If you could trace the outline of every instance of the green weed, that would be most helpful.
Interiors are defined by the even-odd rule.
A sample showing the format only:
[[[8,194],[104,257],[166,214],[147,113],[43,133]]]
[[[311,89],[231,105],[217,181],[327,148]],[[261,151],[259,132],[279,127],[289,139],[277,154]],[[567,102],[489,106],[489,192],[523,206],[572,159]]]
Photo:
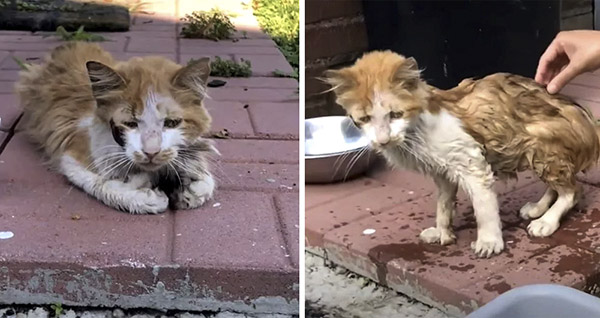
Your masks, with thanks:
[[[209,11],[196,11],[187,15],[182,20],[188,23],[182,28],[181,35],[186,38],[201,38],[214,40],[216,41],[230,38],[236,30],[228,15],[219,9],[214,8]]]

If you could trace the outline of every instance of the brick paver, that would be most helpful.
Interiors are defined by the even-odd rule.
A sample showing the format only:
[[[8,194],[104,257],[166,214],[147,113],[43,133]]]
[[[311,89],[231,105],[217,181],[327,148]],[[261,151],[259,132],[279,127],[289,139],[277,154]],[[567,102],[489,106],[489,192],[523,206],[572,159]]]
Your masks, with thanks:
[[[210,88],[206,104],[213,118],[213,126],[209,138],[226,129],[229,135],[228,139],[214,139],[222,154],[215,163],[214,169],[219,188],[214,199],[199,209],[188,211],[168,211],[161,215],[139,216],[118,212],[103,205],[72,186],[58,173],[49,171],[42,158],[17,127],[0,156],[0,231],[12,231],[15,237],[0,241],[0,303],[62,303],[66,305],[169,309],[208,311],[230,310],[249,313],[298,314],[299,253],[298,220],[299,183],[298,166],[298,82],[292,79],[274,77],[268,68],[257,62],[259,70],[249,78],[231,78],[223,88]],[[284,59],[277,47],[259,28],[250,11],[241,9],[240,1],[187,1],[155,0],[145,10],[155,13],[134,15],[131,31],[123,33],[101,33],[111,41],[99,43],[121,61],[137,56],[160,55],[184,63],[190,59],[206,56],[220,56],[238,60],[242,55],[267,56],[275,60]],[[33,63],[39,63],[52,47],[63,43],[54,37],[19,31],[0,31],[0,146],[7,137],[20,114],[14,90],[19,68],[11,56]],[[235,20],[239,41],[214,41],[179,39],[176,32],[181,28],[178,18],[200,5],[226,7],[241,13]]]
[[[526,231],[528,222],[520,219],[517,212],[525,202],[539,199],[546,187],[529,173],[521,173],[517,182],[495,184],[500,203],[506,249],[503,253],[490,259],[477,259],[469,246],[476,237],[476,224],[471,204],[464,193],[459,192],[454,227],[458,242],[447,246],[432,245],[421,243],[418,236],[422,229],[435,225],[435,188],[432,181],[418,174],[400,170],[391,171],[379,161],[365,176],[342,183],[326,185],[306,185],[306,238],[307,249],[351,270],[456,316],[463,316],[511,288],[533,283],[557,283],[596,293],[599,274],[600,245],[597,241],[600,234],[600,168],[581,176],[585,195],[581,204],[565,217],[559,230],[549,238],[530,238]],[[566,87],[563,92],[588,107],[596,114],[600,114],[600,77],[596,74],[585,74]],[[373,234],[364,234],[365,229],[375,230]]]

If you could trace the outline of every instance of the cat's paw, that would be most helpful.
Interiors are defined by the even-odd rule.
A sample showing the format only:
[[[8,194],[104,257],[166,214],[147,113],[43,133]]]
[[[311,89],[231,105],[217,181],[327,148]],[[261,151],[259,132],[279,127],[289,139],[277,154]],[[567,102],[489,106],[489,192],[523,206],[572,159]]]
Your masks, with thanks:
[[[541,208],[540,208],[538,204],[533,202],[527,202],[520,210],[520,215],[522,219],[526,220],[538,218],[544,214],[547,211]]]
[[[173,200],[172,204],[175,209],[191,209],[196,208],[202,205],[207,201],[212,198],[215,187],[214,179],[210,175],[206,175],[202,180],[194,181],[189,184],[173,195],[172,200]]]
[[[446,245],[454,243],[456,239],[456,237],[450,229],[442,229],[435,227],[431,227],[422,231],[419,236],[421,240],[426,243],[439,243],[442,245]]]
[[[476,241],[471,243],[471,247],[477,256],[481,258],[488,258],[493,255],[501,253],[504,248],[504,244],[503,239],[501,235],[482,234],[478,234],[478,237]]]
[[[167,209],[169,202],[167,195],[163,191],[156,189],[145,188],[136,190],[132,194],[132,199],[130,204],[127,209],[128,212],[134,214],[155,214],[163,212]]]
[[[167,209],[169,201],[167,195],[162,191],[157,189],[145,188],[137,189],[138,184],[126,183],[119,180],[111,180],[104,183],[102,190],[102,201],[109,206],[134,214],[154,214],[163,212]]]
[[[538,237],[546,237],[551,235],[557,230],[559,226],[559,222],[552,223],[547,221],[542,218],[535,220],[531,221],[528,227],[528,232],[531,236]]]

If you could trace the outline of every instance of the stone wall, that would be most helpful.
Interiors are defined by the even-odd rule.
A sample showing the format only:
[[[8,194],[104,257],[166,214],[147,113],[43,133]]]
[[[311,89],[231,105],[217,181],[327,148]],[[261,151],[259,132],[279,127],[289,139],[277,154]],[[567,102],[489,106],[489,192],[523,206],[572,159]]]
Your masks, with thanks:
[[[368,43],[362,10],[362,2],[358,0],[338,0],[334,1],[322,0],[305,0],[305,24],[306,62],[305,66],[306,72],[306,104],[305,109],[307,118],[326,115],[344,114],[342,109],[334,103],[333,93],[323,93],[329,87],[317,79],[325,70],[350,64],[368,48]]]

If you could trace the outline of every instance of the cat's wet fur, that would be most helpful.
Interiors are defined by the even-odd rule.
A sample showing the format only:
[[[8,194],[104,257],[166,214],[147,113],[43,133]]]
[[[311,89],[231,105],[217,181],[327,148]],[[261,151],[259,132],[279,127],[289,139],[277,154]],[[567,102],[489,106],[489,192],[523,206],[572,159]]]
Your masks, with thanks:
[[[428,85],[420,76],[420,71],[415,60],[389,51],[368,52],[352,66],[326,72],[324,80],[330,84],[339,104],[370,139],[372,148],[382,154],[392,166],[417,170],[433,177],[438,189],[436,226],[424,230],[420,237],[424,242],[447,244],[453,243],[455,237],[451,227],[458,186],[462,187],[470,197],[473,204],[478,227],[477,240],[471,245],[477,255],[487,257],[501,252],[504,248],[497,196],[493,187],[495,180],[516,177],[517,171],[532,170],[549,188],[538,202],[528,203],[520,211],[522,218],[533,219],[528,226],[529,235],[542,237],[551,235],[558,228],[561,217],[578,202],[581,192],[575,180],[575,174],[596,165],[600,152],[598,128],[591,113],[565,96],[550,94],[532,79],[505,73],[492,74],[478,80],[466,79],[454,88],[444,91]]]

